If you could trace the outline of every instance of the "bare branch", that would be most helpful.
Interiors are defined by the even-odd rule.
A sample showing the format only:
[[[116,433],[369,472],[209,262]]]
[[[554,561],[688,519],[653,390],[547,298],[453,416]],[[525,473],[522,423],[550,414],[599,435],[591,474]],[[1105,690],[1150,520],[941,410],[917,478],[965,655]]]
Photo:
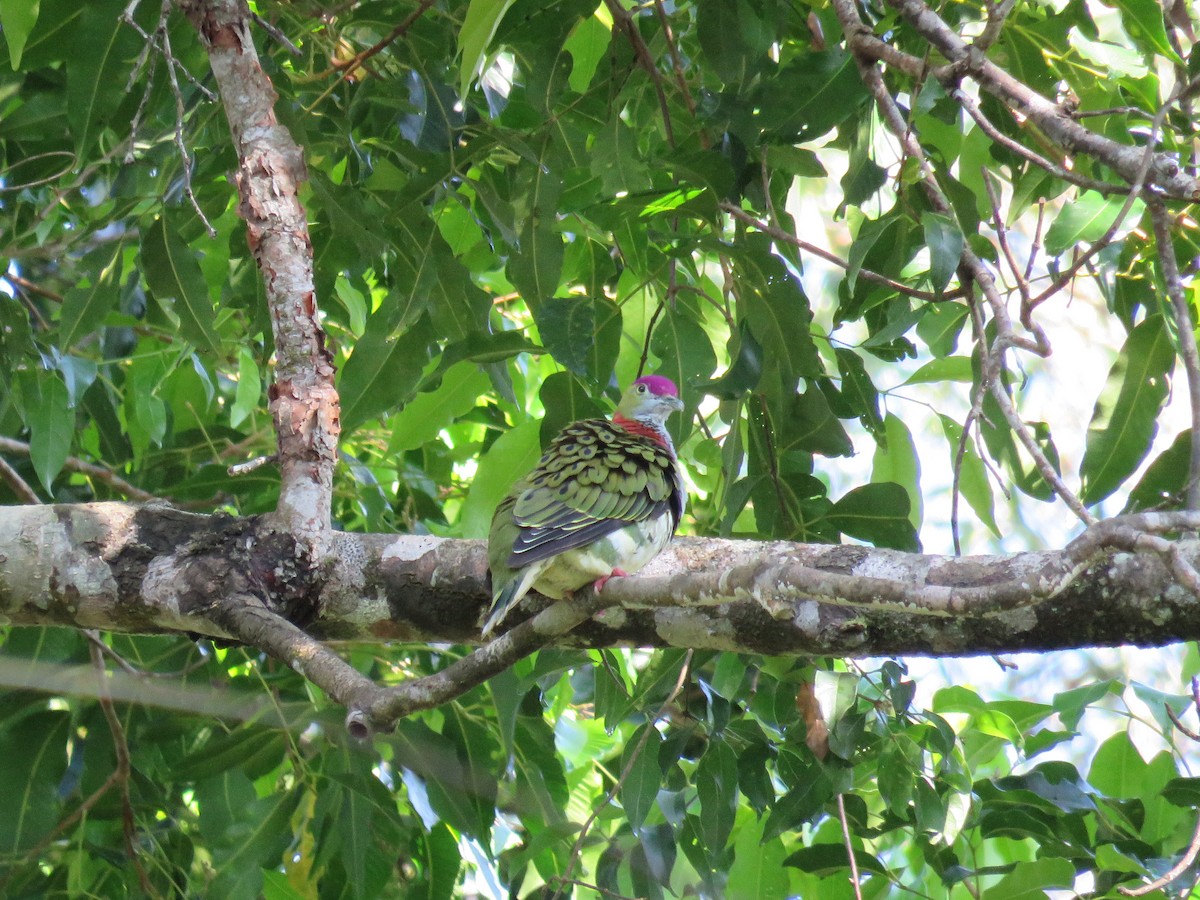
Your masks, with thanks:
[[[148,896],[157,897],[158,893],[153,889],[136,848],[136,827],[129,786],[129,779],[131,772],[131,760],[124,728],[117,714],[112,698],[107,689],[107,670],[102,653],[98,647],[102,643],[97,632],[88,630],[87,635],[91,644],[89,653],[101,684],[98,701],[113,739],[115,762],[114,774],[121,798],[123,832],[127,854],[134,865],[142,892]]]
[[[1118,887],[1118,891],[1127,896],[1143,896],[1164,887],[1185,873],[1191,866],[1200,852],[1200,819],[1198,819],[1194,832],[1188,847],[1181,859],[1169,870],[1160,877],[1138,888],[1132,888]]]
[[[1158,257],[1166,289],[1174,314],[1180,347],[1180,354],[1186,374],[1191,412],[1191,446],[1187,495],[1187,509],[1200,509],[1200,352],[1197,347],[1195,323],[1190,304],[1185,294],[1174,248],[1170,216],[1164,204],[1153,200],[1149,205],[1153,223]]]
[[[1112,644],[1157,645],[1200,638],[1200,617],[1194,616],[1195,564],[1200,557],[1200,541],[1167,539],[1200,528],[1200,512],[1159,512],[1107,520],[1092,526],[1066,548],[1005,556],[930,556],[854,546],[680,538],[636,577],[611,580],[603,591],[604,609],[593,616],[590,601],[565,607],[583,621],[554,646],[675,646],[778,654],[873,655],[1000,653]],[[0,517],[0,614],[16,625],[51,625],[139,632],[192,632],[230,638],[212,598],[239,596],[259,608],[246,618],[274,616],[303,625],[305,632],[280,636],[279,656],[309,651],[304,639],[472,643],[480,640],[478,622],[491,597],[484,543],[421,536],[336,534],[327,577],[317,586],[295,579],[295,545],[254,519],[190,514],[167,505],[94,504],[7,508]],[[484,657],[462,665],[461,677],[495,663],[497,654],[524,652],[567,623],[561,611],[531,630],[492,644]],[[532,595],[519,610],[526,615],[552,604]],[[351,701],[358,684],[351,678],[339,695]],[[398,703],[420,703],[412,688]],[[47,604],[46,597],[72,598]]]
[[[1051,141],[1070,153],[1085,153],[1118,173],[1132,185],[1143,180],[1157,187],[1168,197],[1187,200],[1200,200],[1200,182],[1183,171],[1176,160],[1167,154],[1154,154],[1146,176],[1140,175],[1144,168],[1142,148],[1121,144],[1088,129],[1064,113],[1059,105],[1039,94],[995,64],[966,42],[934,11],[921,0],[889,0],[911,26],[953,65],[948,75],[968,75],[1009,106],[1034,122]],[[884,60],[878,45],[888,46],[876,38],[861,25],[846,34],[854,53]],[[889,47],[888,62],[896,55],[894,49]],[[836,0],[840,15],[845,0]]]
[[[297,193],[306,173],[301,150],[275,116],[273,105],[277,97],[260,64],[250,31],[250,14],[244,0],[178,0],[205,45],[222,96],[239,162],[236,178],[240,198],[239,213],[247,223],[248,242],[265,282],[274,335],[277,375],[268,393],[277,435],[281,475],[280,501],[276,513],[280,526],[296,537],[309,567],[315,571],[328,546],[333,472],[340,429],[339,399],[333,383],[334,367],[319,320],[313,280],[312,248],[305,212]]]
[[[82,474],[98,481],[134,500],[147,502],[158,500],[157,496],[132,484],[109,469],[68,455],[64,463],[64,469]],[[2,436],[0,436],[0,452],[29,456],[31,447],[26,443]],[[40,502],[36,498],[27,502]]]
[[[0,457],[0,479],[9,485],[18,499],[27,504],[38,504],[42,501],[33,489],[7,461]]]

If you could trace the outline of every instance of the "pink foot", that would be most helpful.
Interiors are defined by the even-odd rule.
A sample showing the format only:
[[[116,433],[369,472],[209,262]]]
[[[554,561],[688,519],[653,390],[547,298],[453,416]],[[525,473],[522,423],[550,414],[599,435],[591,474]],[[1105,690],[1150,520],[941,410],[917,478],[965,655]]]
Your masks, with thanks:
[[[593,585],[595,592],[600,593],[604,587],[611,578],[616,577],[626,577],[628,573],[619,568],[614,568],[611,573],[596,580]]]

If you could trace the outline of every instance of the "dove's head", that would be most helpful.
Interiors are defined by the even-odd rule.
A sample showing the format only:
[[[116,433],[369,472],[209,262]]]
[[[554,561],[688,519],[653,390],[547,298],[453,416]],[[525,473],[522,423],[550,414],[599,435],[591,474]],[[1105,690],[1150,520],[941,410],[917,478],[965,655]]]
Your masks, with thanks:
[[[661,427],[672,413],[683,409],[683,402],[679,399],[677,386],[668,378],[658,375],[648,375],[636,379],[624,393],[617,408],[617,415],[624,418]]]

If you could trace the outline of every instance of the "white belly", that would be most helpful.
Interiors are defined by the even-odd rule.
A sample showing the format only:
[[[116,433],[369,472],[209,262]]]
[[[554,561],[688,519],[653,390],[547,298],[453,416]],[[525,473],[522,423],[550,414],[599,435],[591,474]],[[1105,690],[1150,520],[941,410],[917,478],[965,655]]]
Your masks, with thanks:
[[[546,596],[559,599],[611,574],[616,568],[630,575],[640,570],[666,547],[673,534],[671,515],[666,514],[652,521],[631,525],[610,534],[585,547],[567,551],[551,559],[533,583],[534,589]]]

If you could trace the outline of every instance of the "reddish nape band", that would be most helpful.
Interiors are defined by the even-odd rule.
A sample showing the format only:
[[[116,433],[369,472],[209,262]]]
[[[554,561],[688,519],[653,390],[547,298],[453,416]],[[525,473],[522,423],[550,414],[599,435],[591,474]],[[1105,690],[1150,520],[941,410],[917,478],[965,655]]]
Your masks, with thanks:
[[[616,412],[613,417],[613,423],[627,432],[654,440],[662,446],[670,448],[669,440],[660,429],[634,419],[630,419]]]

